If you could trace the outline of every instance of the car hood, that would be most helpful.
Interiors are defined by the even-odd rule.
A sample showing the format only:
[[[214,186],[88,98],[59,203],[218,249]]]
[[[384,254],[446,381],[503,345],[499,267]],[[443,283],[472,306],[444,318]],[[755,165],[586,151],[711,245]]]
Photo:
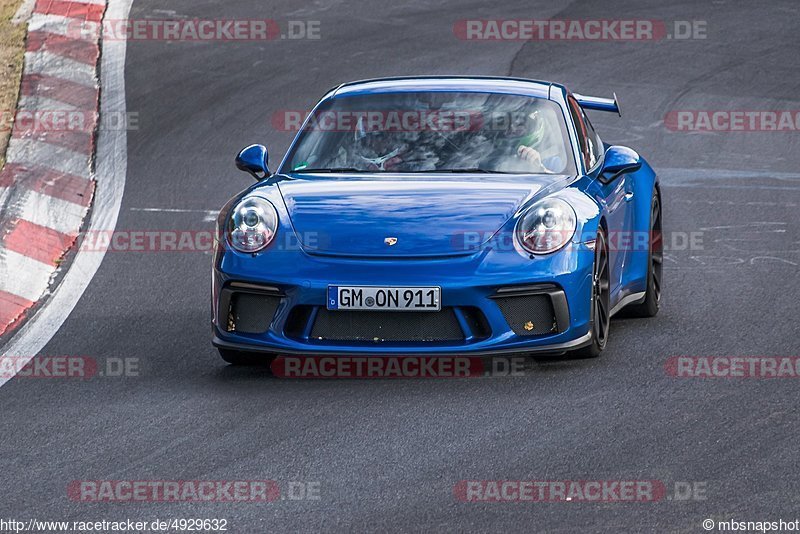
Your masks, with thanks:
[[[474,252],[510,219],[525,202],[545,187],[559,180],[553,176],[515,176],[508,179],[489,178],[483,175],[453,177],[406,175],[381,178],[314,176],[304,175],[304,178],[278,181],[278,185],[301,247],[308,253],[355,257],[413,257],[469,254]]]

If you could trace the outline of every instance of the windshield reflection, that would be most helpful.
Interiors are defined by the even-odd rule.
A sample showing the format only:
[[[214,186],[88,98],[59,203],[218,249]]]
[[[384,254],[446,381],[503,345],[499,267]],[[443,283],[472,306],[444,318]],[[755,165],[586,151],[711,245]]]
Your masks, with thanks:
[[[467,172],[575,174],[562,112],[556,103],[544,99],[512,95],[480,93],[426,92],[401,92],[340,97],[322,104],[309,119],[288,161],[288,172],[367,172],[372,173]]]

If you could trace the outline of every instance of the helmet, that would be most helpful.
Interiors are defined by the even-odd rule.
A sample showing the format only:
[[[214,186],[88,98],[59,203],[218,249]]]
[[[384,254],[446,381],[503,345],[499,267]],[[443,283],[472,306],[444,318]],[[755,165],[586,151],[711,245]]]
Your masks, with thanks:
[[[368,129],[363,116],[358,119],[354,133],[355,146],[363,150],[370,152],[374,152],[378,156],[382,155],[381,153],[390,142],[388,133],[378,128]]]
[[[518,140],[519,144],[526,146],[535,147],[539,145],[543,141],[545,132],[545,123],[538,110],[525,114],[523,120],[517,124],[517,131],[521,134]]]
[[[386,161],[394,157],[400,152],[400,148],[396,148],[396,143],[392,135],[388,132],[379,128],[371,129],[367,129],[363,116],[358,119],[354,134],[354,145],[356,152],[356,156],[362,160],[383,169]]]

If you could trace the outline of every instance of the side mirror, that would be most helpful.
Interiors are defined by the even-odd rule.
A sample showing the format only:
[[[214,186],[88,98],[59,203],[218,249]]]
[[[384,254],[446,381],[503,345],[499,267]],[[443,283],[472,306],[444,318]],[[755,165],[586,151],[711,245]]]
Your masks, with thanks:
[[[237,168],[243,171],[250,173],[256,180],[260,180],[271,174],[268,168],[269,155],[266,147],[259,144],[253,144],[240,151],[236,158],[235,163]]]
[[[611,146],[606,150],[602,169],[600,175],[600,179],[605,182],[609,182],[621,174],[626,173],[634,172],[640,169],[642,164],[640,157],[637,152],[629,148],[621,146]]]

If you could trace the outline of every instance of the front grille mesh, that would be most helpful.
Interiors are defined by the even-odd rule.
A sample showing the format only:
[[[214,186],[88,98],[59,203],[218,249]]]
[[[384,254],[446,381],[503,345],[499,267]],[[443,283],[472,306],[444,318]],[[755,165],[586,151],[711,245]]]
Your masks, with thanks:
[[[402,312],[380,311],[331,311],[320,307],[312,329],[311,338],[317,340],[350,341],[436,342],[464,340],[464,334],[452,308],[444,308],[438,312]]]
[[[556,320],[550,296],[545,294],[510,296],[495,299],[509,325],[515,334],[523,336],[534,336],[557,332]]]
[[[253,293],[237,292],[232,295],[228,320],[228,330],[243,333],[259,334],[268,330],[280,302],[280,297]]]

